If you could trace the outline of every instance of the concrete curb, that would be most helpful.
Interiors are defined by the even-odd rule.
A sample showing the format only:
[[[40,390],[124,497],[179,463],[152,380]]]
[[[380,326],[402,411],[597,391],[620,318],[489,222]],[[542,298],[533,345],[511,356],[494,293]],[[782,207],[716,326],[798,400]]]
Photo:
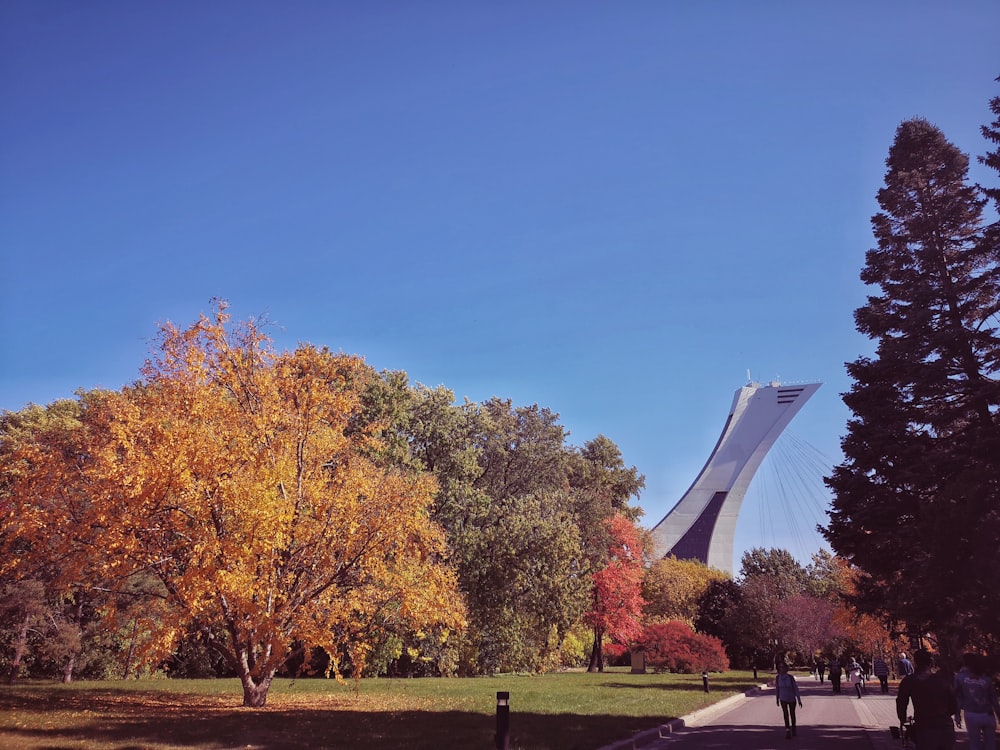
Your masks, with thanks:
[[[692,726],[716,717],[733,709],[744,702],[750,697],[767,688],[768,684],[761,684],[743,693],[736,694],[704,708],[682,717],[671,720],[652,729],[642,731],[625,740],[618,741],[600,748],[597,750],[636,750],[659,739],[663,738],[687,726]]]

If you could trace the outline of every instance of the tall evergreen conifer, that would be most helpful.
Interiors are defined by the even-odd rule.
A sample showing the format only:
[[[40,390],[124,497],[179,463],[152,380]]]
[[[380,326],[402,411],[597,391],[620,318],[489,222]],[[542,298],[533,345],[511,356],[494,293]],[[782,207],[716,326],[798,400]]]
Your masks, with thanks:
[[[826,481],[835,495],[825,535],[838,555],[850,560],[862,573],[858,596],[864,608],[900,617],[912,631],[933,632],[945,653],[962,648],[970,641],[997,639],[1000,606],[996,544],[1000,534],[1000,432],[998,421],[1000,354],[997,314],[1000,286],[996,249],[983,239],[983,197],[968,181],[968,159],[927,120],[913,119],[900,124],[886,162],[885,186],[877,193],[881,210],[872,220],[877,246],[868,251],[860,279],[881,291],[855,312],[856,328],[876,343],[876,354],[847,364],[854,383],[843,399],[853,414],[842,443],[845,459]]]

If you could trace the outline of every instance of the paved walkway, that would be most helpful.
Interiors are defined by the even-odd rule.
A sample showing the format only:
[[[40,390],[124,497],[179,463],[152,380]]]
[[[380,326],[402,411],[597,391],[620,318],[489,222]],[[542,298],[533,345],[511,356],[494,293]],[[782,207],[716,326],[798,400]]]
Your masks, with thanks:
[[[880,694],[877,680],[860,700],[846,683],[841,694],[833,694],[829,681],[821,684],[814,676],[795,674],[802,694],[803,708],[797,711],[798,735],[787,741],[780,708],[776,705],[773,685],[727,699],[716,705],[601,749],[606,750],[705,750],[783,750],[797,746],[805,750],[843,750],[849,746],[853,750],[899,750],[902,741],[891,738],[890,727],[898,725],[895,710],[895,685],[888,695]],[[965,746],[965,731],[958,730],[959,747]]]

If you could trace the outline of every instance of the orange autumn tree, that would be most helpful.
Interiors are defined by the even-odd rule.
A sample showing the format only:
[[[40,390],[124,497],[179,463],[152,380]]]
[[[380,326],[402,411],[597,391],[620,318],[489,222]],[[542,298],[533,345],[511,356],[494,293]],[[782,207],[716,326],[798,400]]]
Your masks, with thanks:
[[[338,654],[349,653],[356,672],[364,663],[370,634],[377,630],[462,627],[464,614],[453,570],[445,564],[444,536],[428,517],[435,485],[431,476],[373,462],[374,432],[359,426],[360,393],[372,373],[361,359],[301,345],[294,352],[276,354],[255,320],[230,328],[226,304],[220,302],[212,319],[203,316],[185,331],[168,324],[161,328],[158,354],[144,366],[140,382],[90,403],[85,415],[93,440],[87,466],[90,501],[65,552],[68,560],[101,559],[104,580],[123,588],[137,576],[153,577],[160,597],[169,605],[150,626],[157,636],[146,641],[165,655],[183,633],[196,626],[211,648],[223,655],[242,680],[244,706],[263,707],[274,675],[291,660],[318,647],[326,651],[336,672]]]
[[[30,404],[21,411],[0,413],[0,609],[17,623],[11,636],[11,653],[8,681],[13,684],[18,678],[22,662],[29,651],[29,633],[51,645],[58,630],[66,634],[78,623],[68,622],[67,614],[81,609],[89,601],[85,589],[74,583],[82,577],[78,566],[72,576],[67,576],[60,551],[60,538],[49,530],[60,528],[70,529],[82,516],[87,505],[87,496],[80,472],[86,455],[85,432],[80,421],[81,404],[88,396],[83,394],[80,401],[64,399],[43,407]],[[63,682],[72,681],[76,648],[64,654]],[[20,498],[30,498],[33,512],[25,514]]]
[[[110,394],[96,390],[78,393],[76,400],[62,399],[43,407],[30,404],[20,411],[0,414],[0,582],[2,589],[0,607],[17,618],[20,627],[12,635],[10,682],[16,681],[23,657],[31,651],[62,663],[62,682],[72,681],[78,658],[95,641],[106,639],[122,648],[118,653],[126,678],[143,650],[159,655],[150,640],[160,636],[156,627],[166,606],[162,589],[151,575],[131,574],[122,582],[121,566],[109,566],[103,543],[104,522],[95,523],[92,510],[103,489],[92,470],[94,449],[106,438],[95,426],[93,418]],[[28,642],[28,629],[35,636]]]

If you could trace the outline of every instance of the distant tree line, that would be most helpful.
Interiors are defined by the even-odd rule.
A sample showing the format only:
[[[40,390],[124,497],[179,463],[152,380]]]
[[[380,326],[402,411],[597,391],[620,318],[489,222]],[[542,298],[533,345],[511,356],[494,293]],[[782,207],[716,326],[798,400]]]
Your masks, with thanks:
[[[469,675],[582,667],[597,670],[637,649],[647,653],[650,667],[676,670],[725,669],[781,645],[806,653],[829,642],[826,629],[810,639],[792,633],[774,608],[791,597],[823,591],[830,616],[840,586],[827,566],[802,569],[786,552],[756,552],[738,583],[693,561],[650,560],[635,504],[645,480],[604,435],[574,447],[555,413],[536,405],[523,407],[502,399],[457,403],[449,389],[411,385],[402,372],[376,372],[360,359],[301,344],[294,352],[274,352],[259,320],[231,324],[224,301],[184,330],[167,323],[140,379],[119,391],[88,391],[71,398],[0,415],[0,618],[4,647],[0,661],[12,681],[22,675],[132,677],[160,670],[176,676],[239,676],[247,706],[262,706],[275,676],[297,674]]]
[[[256,319],[233,325],[221,300],[213,314],[184,329],[163,325],[156,351],[135,383],[118,391],[97,391],[0,415],[0,607],[8,675],[43,672],[132,675],[165,665],[175,673],[227,673],[241,677],[246,705],[263,705],[274,676],[298,671],[343,674],[471,674],[552,669],[587,646],[596,665],[605,637],[627,640],[635,633],[643,555],[638,508],[631,505],[644,480],[603,435],[575,448],[552,411],[495,398],[481,404],[456,404],[450,390],[409,385],[404,372],[376,372],[360,359],[301,344],[294,352],[276,352]],[[631,589],[625,599],[605,595],[622,586]]]

